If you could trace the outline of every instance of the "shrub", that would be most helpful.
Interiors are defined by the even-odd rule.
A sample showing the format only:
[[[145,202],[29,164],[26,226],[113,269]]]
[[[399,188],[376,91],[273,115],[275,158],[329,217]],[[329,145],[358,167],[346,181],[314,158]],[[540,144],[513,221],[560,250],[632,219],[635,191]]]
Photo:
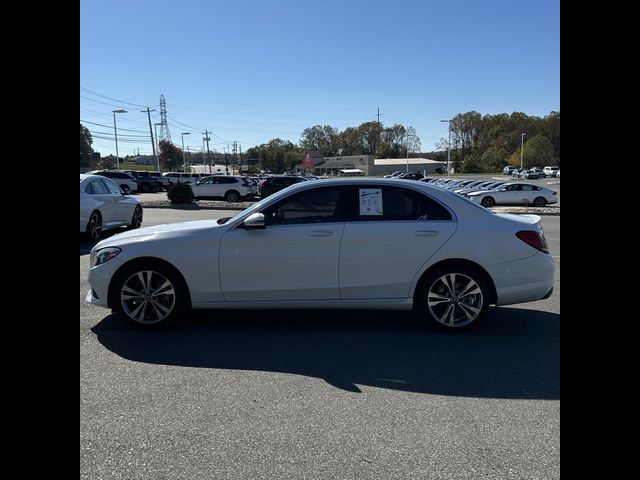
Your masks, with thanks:
[[[172,204],[177,203],[193,203],[194,196],[190,185],[185,183],[175,183],[168,188],[167,193],[168,198]]]

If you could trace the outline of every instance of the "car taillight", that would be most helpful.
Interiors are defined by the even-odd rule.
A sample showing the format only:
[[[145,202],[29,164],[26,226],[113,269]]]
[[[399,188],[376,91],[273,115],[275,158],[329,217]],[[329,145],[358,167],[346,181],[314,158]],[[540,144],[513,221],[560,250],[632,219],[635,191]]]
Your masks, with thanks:
[[[534,248],[544,253],[549,253],[547,243],[544,235],[536,231],[525,231],[527,230],[517,232],[516,235],[518,238]]]

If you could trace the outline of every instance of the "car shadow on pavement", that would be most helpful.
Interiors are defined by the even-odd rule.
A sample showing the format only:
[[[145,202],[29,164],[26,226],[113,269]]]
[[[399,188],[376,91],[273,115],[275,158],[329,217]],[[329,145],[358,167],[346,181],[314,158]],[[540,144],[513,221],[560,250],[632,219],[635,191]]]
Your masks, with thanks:
[[[469,397],[559,400],[559,314],[542,311],[503,307],[492,309],[479,325],[466,332],[448,333],[422,322],[408,312],[350,311],[308,311],[288,310],[266,311],[228,310],[196,312],[167,328],[152,331],[140,330],[130,326],[116,314],[109,315],[91,329],[103,346],[121,357],[138,362],[176,366],[278,372],[304,375],[323,379],[334,387],[353,392],[361,392],[359,385],[430,394]]]

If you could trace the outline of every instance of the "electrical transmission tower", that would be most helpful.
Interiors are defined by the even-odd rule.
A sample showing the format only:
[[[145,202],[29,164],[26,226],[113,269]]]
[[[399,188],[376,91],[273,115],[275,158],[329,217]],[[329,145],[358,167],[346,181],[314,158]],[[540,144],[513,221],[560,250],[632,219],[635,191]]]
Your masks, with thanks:
[[[160,100],[160,113],[161,119],[160,126],[161,124],[160,134],[158,142],[162,140],[167,140],[171,143],[171,138],[167,121],[166,103],[165,100],[164,95],[161,95]]]

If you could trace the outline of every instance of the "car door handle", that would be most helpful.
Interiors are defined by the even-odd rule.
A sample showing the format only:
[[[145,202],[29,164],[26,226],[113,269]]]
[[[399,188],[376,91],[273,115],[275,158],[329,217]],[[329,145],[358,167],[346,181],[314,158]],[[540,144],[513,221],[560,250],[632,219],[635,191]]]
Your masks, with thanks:
[[[439,235],[440,232],[438,231],[429,230],[427,231],[418,231],[414,232],[414,235],[417,236],[427,237],[431,236],[435,236]]]
[[[309,236],[320,237],[325,237],[333,235],[333,232],[329,231],[319,230],[321,231],[313,231],[308,234]]]

